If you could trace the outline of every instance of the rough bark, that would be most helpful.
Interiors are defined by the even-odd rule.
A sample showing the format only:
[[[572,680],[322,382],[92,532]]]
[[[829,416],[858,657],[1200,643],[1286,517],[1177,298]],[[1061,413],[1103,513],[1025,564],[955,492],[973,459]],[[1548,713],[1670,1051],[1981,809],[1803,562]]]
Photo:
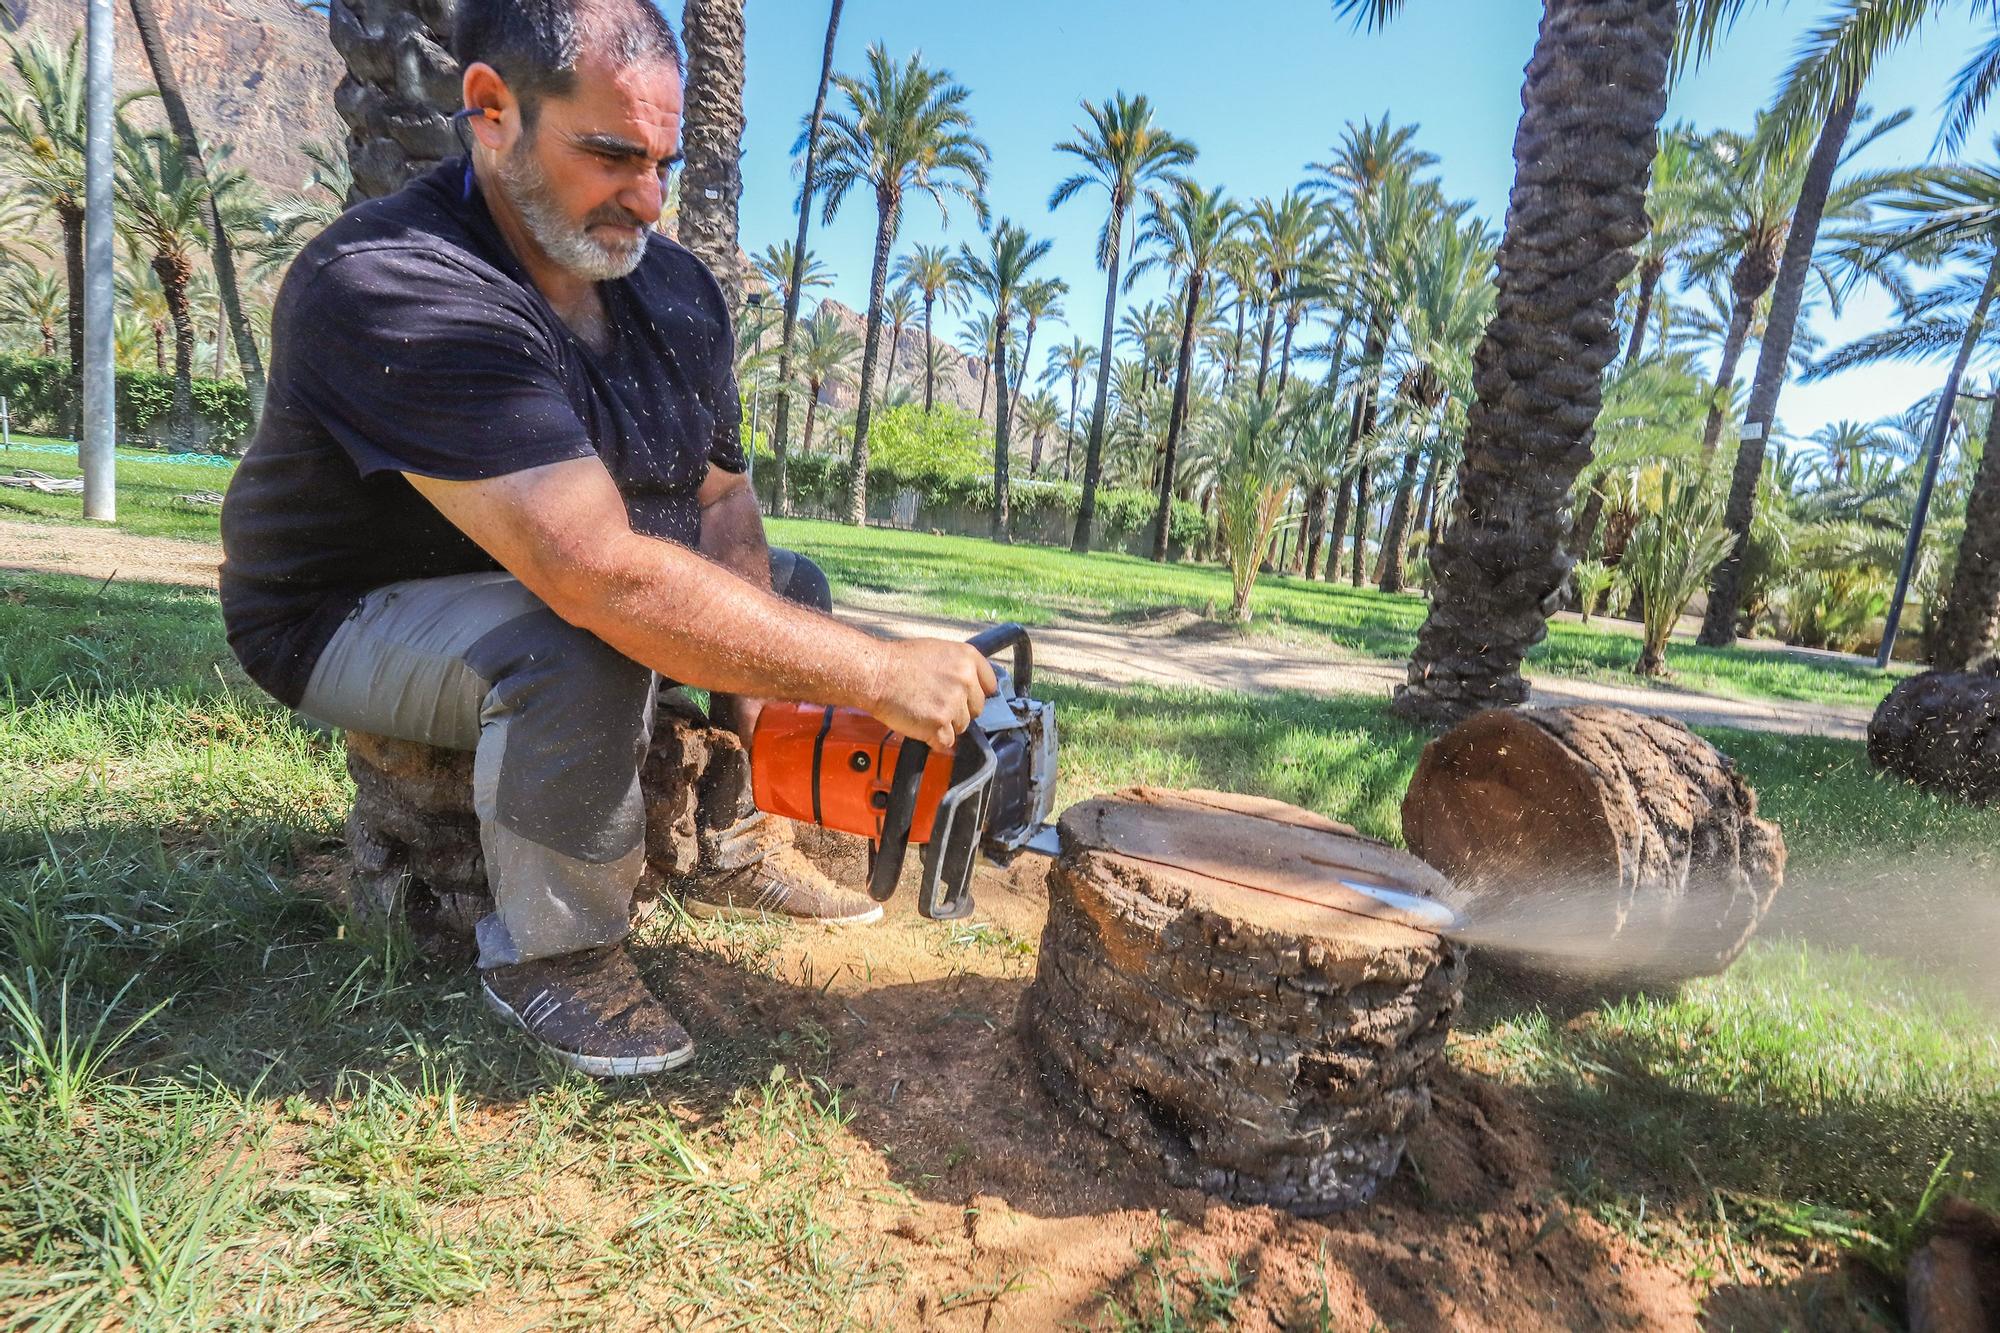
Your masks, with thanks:
[[[1587,556],[1603,514],[1606,499],[1601,486],[1593,486],[1583,509],[1571,527],[1567,540],[1567,548],[1572,555],[1580,557]]]
[[[1528,67],[1515,149],[1517,176],[1499,256],[1497,308],[1478,350],[1460,482],[1449,525],[1431,562],[1435,584],[1431,606],[1395,708],[1404,717],[1431,722],[1456,721],[1486,706],[1524,702],[1521,655],[1542,638],[1571,561],[1563,548],[1566,495],[1590,456],[1604,368],[1620,349],[1615,312],[1618,285],[1633,265],[1632,249],[1648,232],[1645,200],[1676,26],[1675,0],[1548,0],[1537,46]]]
[[[1006,350],[1010,320],[1007,301],[1002,299],[996,313],[991,364],[994,383],[995,416],[994,471],[994,502],[991,520],[991,535],[993,540],[1004,543],[1010,540],[1010,435],[1011,425]]]
[[[1073,806],[1062,819],[1063,853],[1048,875],[1049,913],[1034,984],[1023,1006],[1025,1041],[1055,1101],[1148,1160],[1160,1161],[1170,1182],[1315,1215],[1365,1203],[1393,1172],[1409,1134],[1429,1112],[1429,1077],[1460,1001],[1465,951],[1434,933],[1440,917],[1400,911],[1343,885],[1340,876],[1425,896],[1444,896],[1449,886],[1415,859],[1303,810],[1258,798],[1139,788]]]
[[[1304,575],[1308,581],[1318,578],[1325,543],[1328,489],[1323,483],[1315,483],[1308,489],[1305,514],[1306,565]]]
[[[346,828],[351,864],[347,906],[364,914],[404,913],[420,930],[439,936],[470,938],[475,921],[492,910],[472,795],[473,754],[350,731],[346,736],[348,769],[357,790]],[[750,812],[748,755],[734,733],[716,728],[670,700],[663,700],[641,778],[647,814],[647,869],[634,900],[635,917],[651,909],[663,888],[693,873],[701,862],[701,833],[724,827]]]
[[[1872,762],[1925,788],[1982,805],[2000,800],[2000,657],[1966,671],[1928,671],[1898,683],[1875,712],[1868,729],[1868,753]]]
[[[1731,550],[1711,576],[1706,612],[1698,642],[1708,646],[1725,646],[1734,642],[1741,594],[1741,562],[1748,545],[1757,487],[1779,397],[1788,372],[1791,349],[1828,196],[1859,103],[1852,94],[1834,107],[1822,129],[1804,178],[1773,289],[1772,304],[1753,377],[1742,442],[1736,460],[1725,518],[1735,537]]]
[[[1905,1287],[1907,1320],[1911,1333],[1988,1333],[2000,1325],[2000,1218],[1961,1198],[1947,1198],[1938,1205],[1934,1235],[1910,1259]]]
[[[1392,503],[1378,563],[1377,578],[1379,591],[1398,594],[1404,587],[1406,550],[1411,527],[1420,453],[1418,449],[1413,448],[1406,452]]]
[[[1616,978],[1662,983],[1721,972],[1740,953],[1781,887],[1787,851],[1778,827],[1756,817],[1757,799],[1730,759],[1677,721],[1599,706],[1558,709],[1489,710],[1427,745],[1402,805],[1405,838],[1412,851],[1454,881],[1467,938],[1534,970],[1586,979]]]
[[[160,282],[174,331],[174,364],[169,436],[178,450],[194,448],[196,425],[192,399],[193,358],[196,340],[188,289],[193,276],[193,264],[186,256],[156,254],[150,264]]]
[[[855,421],[848,500],[848,521],[855,526],[865,526],[866,519],[868,448],[868,430],[871,418],[872,397],[870,392],[882,326],[882,304],[891,250],[899,221],[900,199],[885,191],[878,191],[879,219],[872,266]]]
[[[461,103],[461,73],[449,49],[456,0],[333,0],[328,9],[330,38],[348,70],[334,92],[336,109],[349,128],[348,151],[353,180],[350,202],[386,195],[460,150],[449,120]]]
[[[687,59],[683,137],[684,164],[677,238],[703,261],[722,288],[732,321],[739,315],[744,290],[744,266],[738,231],[738,205],[742,189],[740,164],[744,126],[745,30],[744,0],[685,0],[681,35]]]
[[[1962,670],[2000,648],[2000,410],[1991,413],[1984,451],[1972,485],[1952,584],[1938,622],[1935,643],[1929,644],[1931,664],[1942,670]]]
[[[1107,291],[1101,336],[1094,413],[1091,419],[1076,525],[1072,538],[1072,552],[1079,554],[1088,553],[1102,469],[1102,453],[1112,375],[1121,243],[1125,201],[1114,197],[1107,225]]]
[[[1354,588],[1362,588],[1366,571],[1365,550],[1371,500],[1370,489],[1370,469],[1364,464],[1355,475],[1354,516],[1352,551],[1351,583]]]
[[[1705,463],[1715,452],[1725,417],[1725,407],[1732,397],[1737,367],[1754,310],[1755,296],[1746,298],[1740,291],[1734,298],[1723,345],[1719,355],[1715,380],[1711,387],[1711,400],[1705,419],[1702,440],[1702,457]],[[1740,276],[1743,270],[1739,262],[1736,272]]]
[[[61,232],[64,252],[66,292],[66,334],[71,383],[70,404],[63,427],[66,432],[80,435],[79,405],[83,402],[84,295],[85,286],[84,213],[82,209],[58,205],[56,211]]]
[[[786,455],[789,428],[791,353],[799,314],[817,165],[817,150],[838,27],[844,0],[832,0],[823,48],[821,70],[808,127],[793,265],[785,300],[777,381],[779,389],[773,436],[773,449],[776,462],[775,508],[780,517],[790,514]],[[926,308],[926,341],[929,342],[928,302]]]
[[[1325,566],[1325,578],[1329,583],[1339,580],[1343,566],[1343,544],[1352,519],[1355,482],[1354,477],[1343,477],[1337,492],[1333,517],[1330,526],[1331,539]]]

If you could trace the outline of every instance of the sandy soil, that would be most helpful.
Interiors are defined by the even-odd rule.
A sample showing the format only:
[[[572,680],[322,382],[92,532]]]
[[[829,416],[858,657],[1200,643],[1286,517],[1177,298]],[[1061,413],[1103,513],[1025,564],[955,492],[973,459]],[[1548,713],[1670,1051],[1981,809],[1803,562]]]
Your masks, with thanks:
[[[1400,664],[1362,658],[1340,659],[1265,640],[1243,638],[1189,613],[1131,626],[1059,625],[1039,627],[1034,631],[1037,665],[1059,678],[1090,684],[1119,686],[1139,684],[1261,692],[1293,690],[1322,694],[1388,695],[1404,677]],[[0,521],[0,568],[213,587],[219,551],[212,545],[65,525]],[[1533,681],[1531,702],[1539,704],[1607,704],[1676,717],[1693,725],[1863,740],[1871,710],[1860,706],[1727,698],[1682,689],[1641,687],[1571,679]],[[841,617],[888,635],[935,634],[962,638],[979,628],[971,623],[865,606],[843,606]]]

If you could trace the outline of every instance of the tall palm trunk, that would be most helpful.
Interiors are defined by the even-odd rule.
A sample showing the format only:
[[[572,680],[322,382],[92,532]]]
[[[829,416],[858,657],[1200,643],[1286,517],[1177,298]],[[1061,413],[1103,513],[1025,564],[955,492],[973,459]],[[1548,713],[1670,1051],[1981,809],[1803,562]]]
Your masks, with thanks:
[[[165,300],[174,329],[174,372],[169,437],[179,449],[190,447],[194,426],[192,395],[193,361],[196,340],[192,308],[188,296],[188,288],[193,275],[193,265],[186,256],[157,254],[150,264],[161,283]]]
[[[806,413],[803,428],[801,452],[810,455],[819,398],[823,385],[817,381],[810,381],[809,386],[810,396],[807,401]]]
[[[808,130],[792,269],[786,292],[777,379],[779,390],[772,441],[776,468],[775,509],[782,516],[789,513],[786,455],[789,423],[791,354],[800,305],[815,183],[816,156],[838,27],[844,0],[832,0],[823,48],[821,69]],[[926,309],[926,331],[928,340],[928,302]],[[927,411],[929,405],[927,372]]]
[[[1318,577],[1325,541],[1325,524],[1328,499],[1328,487],[1322,482],[1316,482],[1308,489],[1305,516],[1306,561],[1304,575],[1309,581]]]
[[[1017,366],[1010,412],[1018,418],[1022,393],[1027,375],[1027,367],[1031,362],[1031,356],[1038,323],[1034,318],[1030,318],[1026,327],[1023,350]]]
[[[1174,478],[1177,464],[1178,449],[1188,410],[1195,330],[1205,275],[1196,268],[1190,272],[1185,289],[1183,323],[1179,342],[1174,390],[1158,488],[1158,503],[1153,525],[1152,560],[1164,563],[1168,553]]]
[[[1678,20],[1676,0],[1546,0],[1544,17],[1526,74],[1521,121],[1514,141],[1517,176],[1497,261],[1497,306],[1478,350],[1455,516],[1431,561],[1435,594],[1395,708],[1403,716],[1438,723],[1459,720],[1479,708],[1524,702],[1528,688],[1519,671],[1522,654],[1547,633],[1547,619],[1571,562],[1563,550],[1565,500],[1579,471],[1589,460],[1604,368],[1620,350],[1615,315],[1617,290],[1648,227],[1645,200]]]
[[[994,498],[991,533],[993,540],[1004,543],[1011,540],[1010,504],[1010,406],[1008,396],[1008,371],[1006,353],[1009,320],[1008,301],[1003,298],[998,304],[994,328],[992,367],[995,393]]]
[[[150,323],[155,355],[155,372],[163,376],[167,373],[167,367],[165,349],[165,333],[166,321],[155,319]]]
[[[898,321],[892,323],[889,351],[886,361],[881,393],[885,404],[892,395],[894,370],[904,325]]]
[[[991,367],[990,360],[992,353],[990,346],[988,352],[988,363],[982,367],[979,378],[980,384],[980,397],[976,411],[976,416],[983,422],[986,418],[986,410],[991,378]]]
[[[1284,329],[1276,394],[1282,397],[1288,382],[1289,369],[1295,332],[1301,313],[1297,305],[1292,305],[1287,311],[1284,322]]]
[[[1239,292],[1236,303],[1236,318],[1234,334],[1224,387],[1233,387],[1240,375],[1241,363],[1246,332],[1246,316],[1249,304],[1248,293]]]
[[[1271,355],[1275,338],[1276,324],[1276,303],[1275,298],[1265,305],[1260,340],[1260,358],[1256,386],[1258,397],[1265,394]]]
[[[1421,449],[1414,445],[1405,453],[1384,536],[1377,572],[1378,589],[1385,593],[1398,593],[1403,589],[1405,578],[1405,554],[1413,516]]]
[[[72,405],[63,424],[66,432],[74,430],[76,406],[82,403],[82,382],[84,339],[83,318],[85,275],[83,224],[83,209],[58,204],[56,211],[63,241],[66,291],[66,334],[72,386],[69,400]]]
[[[1072,539],[1072,552],[1080,554],[1088,552],[1095,513],[1096,493],[1101,479],[1103,439],[1111,384],[1121,246],[1125,201],[1114,198],[1106,230],[1108,243],[1107,288],[1100,348],[1095,407],[1088,444],[1076,526]]]
[[[676,238],[699,258],[719,282],[733,322],[740,312],[744,289],[744,264],[739,244],[738,209],[742,188],[740,165],[744,124],[745,0],[685,0],[681,35],[687,55],[683,141],[684,163]]]
[[[1702,457],[1704,464],[1713,457],[1733,393],[1737,368],[1757,302],[1768,284],[1757,285],[1755,280],[1763,270],[1747,253],[1736,265],[1732,278],[1732,309],[1718,363],[1702,437]]]
[[[1370,492],[1370,468],[1365,464],[1357,470],[1355,479],[1354,520],[1352,539],[1352,566],[1350,572],[1352,586],[1358,589],[1364,584],[1366,540],[1369,522]]]
[[[924,411],[927,416],[933,412],[934,390],[934,367],[933,310],[935,297],[927,293],[924,298],[924,332],[925,354],[924,383]]]
[[[202,184],[202,216],[210,235],[211,259],[216,283],[248,391],[253,414],[260,411],[264,392],[264,376],[260,354],[242,305],[232,246],[226,229],[222,224],[200,142],[175,76],[151,0],[130,0],[130,7],[160,100],[190,174]]]
[[[1942,670],[1963,670],[1996,648],[1996,634],[2000,634],[2000,409],[1991,412],[1984,450],[1969,497],[1953,581],[1937,626],[1936,641],[1928,646],[1932,665]]]
[[[1426,551],[1434,547],[1437,536],[1437,518],[1441,486],[1442,459],[1439,453],[1434,450],[1427,469],[1422,493],[1418,508],[1419,517],[1418,521],[1426,535]]]
[[[893,241],[900,210],[900,199],[886,191],[878,191],[878,228],[873,257],[854,432],[848,500],[848,521],[855,526],[866,526],[868,432],[871,416],[871,389],[882,324],[882,303]]]
[[[1735,624],[1741,596],[1740,578],[1767,441],[1789,365],[1789,358],[1827,199],[1858,105],[1858,96],[1850,95],[1835,107],[1823,127],[1805,175],[1773,291],[1772,304],[1754,375],[1725,518],[1736,537],[1730,552],[1713,573],[1699,644],[1724,647],[1736,639]]]
[[[1079,376],[1073,372],[1071,376],[1071,388],[1068,421],[1065,433],[1063,476],[1064,481],[1069,481],[1071,472],[1071,456],[1073,452],[1080,385]]]
[[[1665,259],[1649,258],[1641,262],[1633,323],[1624,358],[1627,363],[1636,363],[1642,354],[1646,338],[1647,326],[1659,282],[1664,274],[1667,265]]]

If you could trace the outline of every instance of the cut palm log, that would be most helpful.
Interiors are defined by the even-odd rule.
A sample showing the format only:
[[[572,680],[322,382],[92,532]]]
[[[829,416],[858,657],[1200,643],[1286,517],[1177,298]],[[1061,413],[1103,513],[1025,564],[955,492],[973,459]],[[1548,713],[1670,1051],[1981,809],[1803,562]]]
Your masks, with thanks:
[[[352,731],[346,735],[347,765],[357,791],[345,826],[351,864],[347,907],[362,914],[404,913],[419,930],[470,938],[475,921],[492,910],[478,825],[472,803],[473,754]],[[647,866],[634,899],[634,918],[647,914],[666,885],[693,872],[700,861],[702,831],[724,827],[751,811],[747,755],[735,734],[709,726],[703,717],[670,695],[663,698],[640,779],[647,813]]]
[[[1426,746],[1401,808],[1408,847],[1452,881],[1466,939],[1526,968],[1584,980],[1665,984],[1722,971],[1744,948],[1782,884],[1787,851],[1778,827],[1756,816],[1757,798],[1728,757],[1678,722],[1610,707],[1488,710]]]
[[[1874,713],[1868,731],[1868,752],[1872,762],[1929,790],[1983,805],[2000,799],[2000,658],[1991,659],[1967,672],[1928,671],[1898,683]]]
[[[1169,1181],[1240,1200],[1316,1215],[1365,1202],[1397,1167],[1409,1132],[1429,1113],[1429,1076],[1461,999],[1465,950],[1438,933],[1452,918],[1435,900],[1447,885],[1419,861],[1341,825],[1279,802],[1208,792],[1136,788],[1076,805],[1061,818],[1061,851],[1048,876],[1049,915],[1024,1013],[1024,1038],[1055,1101],[1144,1157],[1158,1158]]]

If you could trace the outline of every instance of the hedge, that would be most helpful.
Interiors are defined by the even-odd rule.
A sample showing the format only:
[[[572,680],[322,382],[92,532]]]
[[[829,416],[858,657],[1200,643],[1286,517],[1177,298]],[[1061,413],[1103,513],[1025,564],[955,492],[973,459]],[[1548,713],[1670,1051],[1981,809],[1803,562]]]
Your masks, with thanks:
[[[12,425],[23,432],[56,435],[70,434],[74,427],[76,404],[67,359],[0,355],[0,396],[7,398]],[[173,377],[149,371],[120,369],[116,375],[116,409],[120,434],[126,443],[167,444],[166,429],[173,399]],[[207,438],[196,443],[211,451],[237,453],[246,445],[254,423],[247,388],[239,381],[196,378],[191,382],[193,407]]]
[[[992,475],[946,469],[878,464],[872,461],[868,473],[869,520],[879,525],[983,536],[991,531]],[[1013,539],[1067,546],[1082,492],[1079,483],[1016,477],[1010,486],[1010,528]],[[850,463],[845,456],[819,453],[791,456],[787,469],[789,500],[795,515],[844,518]],[[1148,553],[1157,498],[1138,490],[1099,488],[1092,546]],[[1176,499],[1170,518],[1169,545],[1177,551],[1199,549],[1210,536],[1210,524],[1195,504]],[[760,452],[754,470],[756,488],[769,511],[775,493],[776,459]]]

